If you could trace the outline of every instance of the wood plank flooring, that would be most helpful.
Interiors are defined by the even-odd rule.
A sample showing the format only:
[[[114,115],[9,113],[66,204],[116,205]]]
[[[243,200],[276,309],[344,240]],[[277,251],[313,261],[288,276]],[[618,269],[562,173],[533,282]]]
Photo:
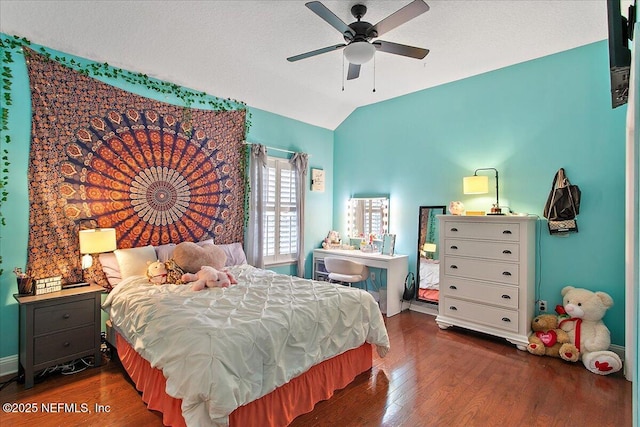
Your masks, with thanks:
[[[407,311],[386,320],[393,350],[383,359],[375,356],[373,369],[361,374],[345,389],[337,391],[330,400],[318,403],[313,411],[294,420],[291,427],[328,426],[517,426],[631,426],[632,408],[631,383],[625,380],[621,372],[608,376],[595,375],[586,370],[581,363],[571,364],[558,359],[533,356],[504,341],[458,329],[439,330],[432,316]],[[21,384],[11,383],[0,392],[0,403],[26,404],[38,408],[38,413],[0,413],[0,426],[162,426],[161,414],[147,409],[119,362],[107,360],[102,366],[69,376],[58,375],[46,379],[27,391]],[[61,411],[57,413],[41,413],[43,403]],[[70,412],[56,403],[77,405],[77,412]],[[102,405],[103,412],[96,412],[96,405]],[[91,412],[83,413],[83,403]]]

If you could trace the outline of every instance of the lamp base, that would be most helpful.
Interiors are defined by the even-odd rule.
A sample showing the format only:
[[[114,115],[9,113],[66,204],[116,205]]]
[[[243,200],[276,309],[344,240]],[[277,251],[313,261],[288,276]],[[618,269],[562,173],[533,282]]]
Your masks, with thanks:
[[[504,213],[498,212],[492,212],[490,213],[485,214],[487,215],[491,215],[495,216],[498,215],[505,215]]]

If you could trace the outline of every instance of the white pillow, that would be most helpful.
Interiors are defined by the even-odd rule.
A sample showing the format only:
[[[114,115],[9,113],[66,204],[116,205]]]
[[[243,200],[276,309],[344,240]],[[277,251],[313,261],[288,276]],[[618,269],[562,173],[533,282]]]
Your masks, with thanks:
[[[103,271],[108,281],[111,286],[115,286],[122,280],[117,259],[113,252],[109,252],[107,253],[99,253],[99,260],[102,266]]]
[[[153,246],[149,245],[148,246],[126,249],[118,249],[114,251],[114,253],[117,259],[122,280],[134,275],[145,275],[147,268],[147,262],[153,262],[157,260],[156,252]]]
[[[236,242],[231,244],[224,244],[216,245],[223,249],[224,253],[227,255],[226,266],[245,264],[247,262],[245,253],[243,247],[241,243]]]

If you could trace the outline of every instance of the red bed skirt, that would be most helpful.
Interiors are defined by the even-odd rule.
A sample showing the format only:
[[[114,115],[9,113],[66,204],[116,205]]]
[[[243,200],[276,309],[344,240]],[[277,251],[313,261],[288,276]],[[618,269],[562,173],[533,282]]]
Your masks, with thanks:
[[[237,409],[229,415],[229,426],[262,426],[269,427],[286,426],[298,416],[313,410],[316,403],[331,397],[334,391],[346,387],[356,376],[372,367],[372,345],[364,343],[361,347],[346,352],[312,367],[306,372],[264,396]],[[150,409],[162,412],[164,426],[186,426],[181,410],[181,400],[165,394],[166,382],[161,370],[154,368],[131,347],[126,340],[116,333],[116,343],[119,357],[123,366],[135,384],[137,389],[142,392],[142,399]]]

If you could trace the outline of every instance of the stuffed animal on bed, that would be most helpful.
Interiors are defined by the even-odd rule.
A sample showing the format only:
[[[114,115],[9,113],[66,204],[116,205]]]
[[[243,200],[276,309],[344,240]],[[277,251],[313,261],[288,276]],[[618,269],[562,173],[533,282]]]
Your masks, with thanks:
[[[178,284],[182,284],[182,276],[184,272],[179,266],[178,267],[172,259],[165,262],[157,261],[147,263],[148,267],[147,268],[146,275],[150,283],[157,285],[167,283]]]
[[[206,287],[210,288],[221,287],[227,287],[233,284],[237,284],[237,281],[233,275],[226,271],[222,271],[210,266],[204,266],[196,273],[185,273],[182,277],[183,284],[192,282],[192,290],[196,291],[204,289]]]
[[[213,244],[208,244],[200,245],[190,242],[182,242],[177,244],[173,252],[172,259],[178,267],[179,267],[186,273],[196,273],[200,270],[202,266],[209,266],[221,271],[225,266],[227,257],[222,248]]]

